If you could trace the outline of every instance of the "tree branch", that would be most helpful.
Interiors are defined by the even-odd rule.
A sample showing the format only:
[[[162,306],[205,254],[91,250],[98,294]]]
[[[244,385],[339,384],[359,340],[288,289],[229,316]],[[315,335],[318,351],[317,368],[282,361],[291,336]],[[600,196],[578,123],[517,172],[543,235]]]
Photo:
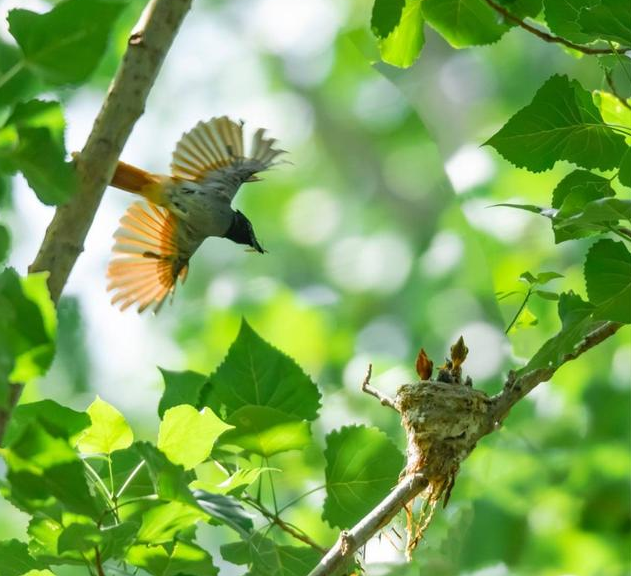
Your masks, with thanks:
[[[254,498],[246,494],[243,499],[257,510],[272,523],[295,538],[301,541],[324,555],[327,550],[321,546],[301,530],[299,530],[288,524],[278,516],[279,515],[267,509],[264,505]]]
[[[506,19],[548,43],[557,43],[589,55],[610,54],[623,54],[631,50],[631,47],[609,48],[598,48],[580,45],[570,41],[562,37],[556,36],[541,30],[529,24],[513,14],[501,5],[492,0],[485,0],[487,4]]]
[[[83,248],[83,243],[91,225],[105,189],[109,183],[118,159],[135,123],[144,111],[146,99],[182,21],[190,8],[192,0],[150,0],[135,30],[129,38],[127,50],[86,143],[76,160],[78,180],[78,190],[68,203],[57,208],[35,260],[29,268],[29,272],[50,271],[48,285],[53,301],[57,303],[71,271]],[[8,407],[0,410],[0,442],[13,408],[17,403],[22,391],[22,384],[12,384]]]
[[[362,546],[378,531],[389,523],[408,502],[414,498],[428,486],[428,481],[421,472],[407,476],[399,482],[389,495],[349,531],[342,531],[336,543],[322,559],[318,565],[307,576],[325,576],[330,575],[352,558],[354,553]]]
[[[369,364],[368,370],[366,375],[362,383],[361,388],[362,391],[378,399],[382,405],[387,406],[393,409],[398,412],[399,411],[394,402],[390,397],[382,393],[378,390],[370,385],[370,381],[372,374],[372,364]]]
[[[421,472],[405,477],[382,502],[370,512],[351,529],[341,533],[337,541],[308,576],[329,576],[351,559],[354,553],[382,528],[388,524],[404,506],[428,486],[428,481]],[[478,440],[498,429],[512,407],[536,387],[539,383],[549,380],[558,369],[566,363],[577,358],[616,333],[624,325],[616,322],[606,322],[586,336],[575,348],[572,352],[565,355],[557,366],[534,370],[519,376],[514,372],[509,373],[502,392],[492,397],[486,425],[480,427],[479,432],[471,438],[471,450],[475,447]],[[368,371],[367,380],[371,377]]]

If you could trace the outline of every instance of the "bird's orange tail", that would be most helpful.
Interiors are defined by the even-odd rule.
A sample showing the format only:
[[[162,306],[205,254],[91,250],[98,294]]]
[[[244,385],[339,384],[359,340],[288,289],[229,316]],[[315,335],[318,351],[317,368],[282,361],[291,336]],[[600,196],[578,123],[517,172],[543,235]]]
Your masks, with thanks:
[[[119,161],[111,182],[111,186],[130,192],[140,194],[146,197],[146,192],[147,188],[160,182],[160,178],[153,174],[123,162]]]

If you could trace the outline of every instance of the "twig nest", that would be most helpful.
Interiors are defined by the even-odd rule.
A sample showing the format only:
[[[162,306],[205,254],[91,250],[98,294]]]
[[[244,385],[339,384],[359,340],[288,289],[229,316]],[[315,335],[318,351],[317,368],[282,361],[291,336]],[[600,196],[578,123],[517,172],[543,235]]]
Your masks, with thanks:
[[[467,385],[428,380],[401,386],[397,392],[395,403],[401,414],[402,423],[407,435],[407,458],[406,473],[413,473],[422,470],[432,485],[443,485],[445,489],[452,483],[461,462],[468,456],[487,421],[487,414],[491,405],[490,398],[483,392]]]

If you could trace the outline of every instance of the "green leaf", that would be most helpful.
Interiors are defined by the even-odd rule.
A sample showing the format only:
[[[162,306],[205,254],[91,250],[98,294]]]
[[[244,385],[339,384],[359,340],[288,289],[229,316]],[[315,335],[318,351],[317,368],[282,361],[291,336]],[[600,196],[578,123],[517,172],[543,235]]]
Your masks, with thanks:
[[[544,0],[545,16],[546,22],[551,31],[555,34],[577,43],[589,43],[595,39],[591,36],[583,32],[579,20],[581,9],[590,7],[598,3],[598,0]]]
[[[1,41],[0,42],[0,110],[5,107],[21,100],[27,99],[35,94],[38,90],[39,84],[34,74],[23,65],[22,58],[20,50]]]
[[[581,211],[565,219],[557,221],[555,224],[557,230],[562,231],[569,229],[582,233],[581,235],[587,235],[587,233],[597,231],[601,232],[610,230],[614,226],[621,220],[631,221],[631,200],[623,200],[616,198],[604,198],[586,203]]]
[[[534,294],[542,298],[543,299],[553,301],[558,301],[559,299],[559,294],[554,292],[542,290],[534,290],[533,293]]]
[[[87,409],[87,413],[90,417],[92,424],[81,436],[77,444],[80,451],[85,454],[110,454],[115,451],[129,447],[133,441],[133,433],[122,414],[112,406],[97,396],[95,400]]]
[[[619,169],[618,178],[621,184],[626,186],[631,187],[631,148],[629,148],[622,158]]]
[[[197,522],[206,518],[206,514],[200,507],[177,501],[173,501],[167,503],[159,504],[146,510],[142,516],[142,523],[138,532],[137,537],[137,541],[153,544],[168,542],[172,540],[180,532],[194,526]]]
[[[570,81],[566,76],[554,75],[538,91],[530,104],[518,112],[494,135],[485,143],[491,145],[506,159],[518,167],[522,167],[534,172],[549,170],[558,160],[566,160],[587,168],[611,169],[618,166],[626,147],[624,139],[605,124],[589,93],[575,80]]]
[[[605,122],[613,126],[621,126],[631,130],[631,109],[623,106],[616,96],[608,92],[600,91],[594,91],[592,95],[596,106],[598,107]],[[625,138],[626,143],[631,146],[631,135],[627,135]],[[631,106],[631,97],[625,101]]]
[[[76,190],[76,175],[73,164],[65,160],[67,156],[64,141],[65,122],[59,102],[46,102],[38,100],[33,100],[26,103],[18,104],[0,132],[0,160],[4,157],[12,171],[20,170],[41,201],[46,204],[57,205],[64,203]]]
[[[615,195],[609,180],[603,177],[586,170],[575,170],[563,178],[557,185],[553,192],[552,199],[552,207],[560,210],[562,214],[567,215],[578,212],[585,203],[595,199],[608,197]]]
[[[40,561],[33,558],[29,553],[27,544],[14,539],[6,541],[0,541],[0,576],[21,576],[31,570],[40,570],[48,567],[47,565]]]
[[[373,32],[377,37],[382,39],[387,37],[394,30],[401,20],[402,12],[405,5],[405,0],[375,0],[373,7],[371,21],[371,27]]]
[[[527,307],[529,306],[524,306],[516,320],[513,324],[510,330],[511,333],[521,329],[529,328],[538,324],[538,320],[534,313]]]
[[[423,14],[429,24],[436,30],[453,46],[457,48],[494,43],[514,25],[493,9],[483,0],[423,0],[422,5]],[[498,0],[510,12],[520,18],[527,16],[535,16],[541,11],[541,0],[510,0],[506,1]]]
[[[14,440],[24,432],[24,428],[34,421],[38,423],[51,435],[57,438],[63,438],[71,444],[74,444],[79,434],[90,425],[90,417],[85,413],[76,411],[61,405],[52,400],[44,400],[36,402],[22,404],[16,407],[13,412],[2,443],[6,446],[11,445]]]
[[[379,48],[382,60],[387,63],[397,67],[406,68],[412,65],[417,58],[424,43],[424,20],[421,11],[421,0],[406,0],[398,23],[387,37],[382,38],[379,42]]]
[[[273,575],[278,576],[306,576],[315,566],[321,557],[318,551],[310,547],[280,546],[256,532],[247,540],[221,546],[221,554],[225,560],[234,564],[250,566],[250,570],[245,576]]]
[[[404,458],[394,443],[381,430],[359,426],[349,426],[330,433],[326,438],[326,447],[324,453],[326,463],[325,474],[327,496],[324,505],[322,516],[329,524],[343,529],[352,526],[382,500],[396,483],[404,464]]]
[[[127,562],[146,571],[154,576],[216,576],[220,571],[214,566],[211,555],[198,546],[189,542],[176,541],[173,545],[141,545],[133,546],[128,552],[126,558]]]
[[[603,239],[594,244],[588,252],[585,263],[584,272],[587,291],[590,302],[598,307],[594,313],[594,318],[626,323],[631,323],[631,255],[623,243],[607,239]]]
[[[428,23],[444,37],[453,47],[460,48],[468,46],[489,44],[497,41],[510,27],[502,23],[496,12],[483,0],[423,0],[422,7],[423,13]]]
[[[579,17],[579,21],[582,31],[589,34],[594,38],[600,38],[621,44],[627,46],[631,46],[631,11],[627,2],[623,0],[602,0],[599,4],[587,6],[581,10]]]
[[[243,468],[238,470],[226,478],[225,472],[218,480],[215,471],[219,470],[214,462],[208,462],[197,467],[195,471],[198,478],[191,485],[192,488],[201,489],[213,493],[231,495],[238,497],[243,493],[245,489],[255,482],[261,474],[267,471],[279,471],[278,469],[266,467]]]
[[[127,548],[133,541],[138,529],[138,524],[131,522],[123,522],[116,525],[100,528],[93,523],[72,523],[66,527],[63,527],[57,541],[57,549],[59,556],[70,552],[70,557],[93,558],[95,548],[98,548],[101,560],[105,561],[110,558],[121,558]]]
[[[240,331],[235,341],[231,346],[225,359],[203,389],[201,396],[203,405],[210,406],[213,411],[226,419],[239,409],[249,405],[270,407],[300,419],[312,420],[316,418],[319,407],[320,393],[312,381],[293,360],[266,342],[243,320]]]
[[[9,381],[27,383],[44,374],[50,365],[54,356],[56,331],[56,318],[54,306],[51,300],[46,283],[48,273],[31,274],[26,278],[20,278],[13,269],[7,268],[0,273],[0,407],[6,404]]]
[[[189,478],[182,466],[171,463],[164,454],[151,444],[147,442],[135,442],[134,447],[137,452],[145,462],[155,491],[162,500],[176,501],[196,506],[196,501],[188,487]]]
[[[0,224],[0,263],[4,262],[7,258],[9,254],[11,243],[11,238],[8,229],[4,226]]]
[[[262,456],[268,457],[280,452],[304,448],[311,440],[310,427],[306,421],[299,419],[272,408],[261,406],[244,406],[232,414],[227,422],[235,427],[223,435],[220,440],[221,444],[235,445]]]
[[[554,369],[561,365],[565,356],[573,351],[575,346],[583,340],[585,336],[603,323],[593,320],[594,307],[591,303],[583,301],[578,295],[569,292],[561,294],[559,298],[558,311],[562,326],[558,334],[547,341],[523,368],[519,370],[517,374],[524,374],[537,369]]]
[[[213,519],[225,524],[234,529],[242,535],[250,533],[253,529],[252,517],[246,512],[241,504],[235,497],[211,493],[204,490],[195,490],[194,495],[200,507],[204,509]]]
[[[157,447],[174,463],[182,465],[186,469],[190,469],[201,463],[208,457],[217,438],[224,432],[232,427],[221,420],[207,407],[203,408],[201,412],[192,406],[184,404],[167,410],[160,425]]]
[[[537,280],[533,274],[528,271],[524,271],[519,277],[522,281],[523,280],[529,284],[533,285],[537,283]]]
[[[563,278],[562,274],[552,271],[542,272],[537,274],[536,281],[536,285],[543,285],[555,279]]]
[[[167,409],[183,404],[189,404],[193,406],[198,406],[200,399],[200,394],[202,389],[208,378],[204,375],[191,371],[175,372],[160,368],[164,381],[165,389],[160,401],[158,408],[159,417],[162,418]]]
[[[107,46],[108,38],[115,20],[126,5],[122,2],[117,2],[110,0],[66,0],[55,5],[49,12],[42,14],[22,9],[11,10],[7,18],[10,32],[22,49],[26,65],[48,83],[55,84],[78,83],[84,81],[91,74],[98,64]]]

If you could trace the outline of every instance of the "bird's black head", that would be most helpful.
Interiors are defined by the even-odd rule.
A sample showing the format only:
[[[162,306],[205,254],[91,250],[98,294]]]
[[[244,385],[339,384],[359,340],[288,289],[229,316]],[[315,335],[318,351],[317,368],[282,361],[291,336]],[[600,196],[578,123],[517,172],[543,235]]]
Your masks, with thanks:
[[[251,223],[244,214],[237,210],[234,214],[232,222],[230,227],[224,236],[238,244],[243,244],[251,246],[253,249],[260,253],[264,253],[265,251],[261,246],[257,240]]]

